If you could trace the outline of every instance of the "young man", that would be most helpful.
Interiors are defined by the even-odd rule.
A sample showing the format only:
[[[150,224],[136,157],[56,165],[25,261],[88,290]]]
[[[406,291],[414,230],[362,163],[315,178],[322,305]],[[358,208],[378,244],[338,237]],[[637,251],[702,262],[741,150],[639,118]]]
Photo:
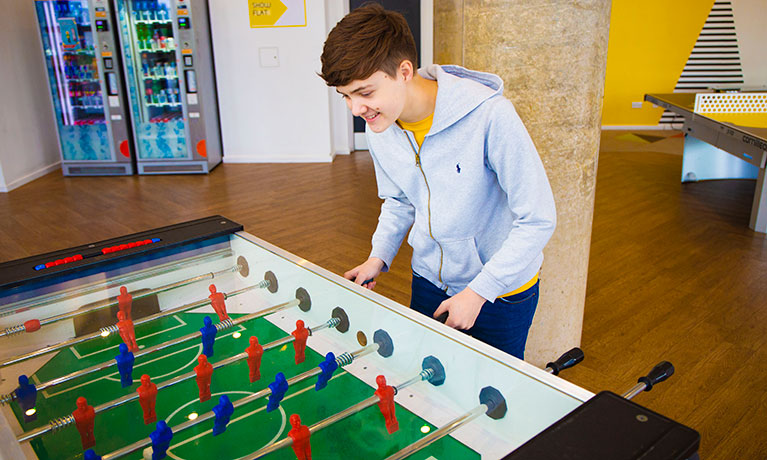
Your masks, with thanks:
[[[512,355],[523,358],[526,339],[538,301],[538,274],[543,258],[542,251],[555,228],[555,208],[552,194],[542,163],[531,140],[510,101],[503,97],[503,81],[497,76],[453,66],[432,66],[416,71],[417,59],[415,43],[403,17],[374,3],[352,11],[332,29],[323,47],[321,77],[341,94],[353,114],[366,119],[366,135],[374,166],[382,205],[369,259],[343,276],[371,289],[375,286],[374,278],[388,269],[409,229],[408,243],[413,247],[411,308],[436,319],[447,313],[446,323]]]

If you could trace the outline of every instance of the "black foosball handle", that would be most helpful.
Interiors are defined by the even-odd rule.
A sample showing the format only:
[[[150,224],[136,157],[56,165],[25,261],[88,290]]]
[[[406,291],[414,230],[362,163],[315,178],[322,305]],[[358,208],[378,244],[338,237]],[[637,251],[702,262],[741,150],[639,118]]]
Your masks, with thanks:
[[[547,363],[546,368],[547,371],[554,375],[558,375],[560,371],[570,368],[584,360],[584,353],[579,347],[574,347],[559,357],[556,361]]]
[[[669,361],[663,361],[658,364],[645,376],[639,378],[637,385],[622,395],[626,399],[631,399],[638,394],[644,391],[650,391],[653,387],[655,385],[665,380],[674,373],[674,367]]]
[[[663,381],[674,374],[674,368],[671,362],[663,361],[655,366],[647,375],[639,378],[637,383],[644,383],[646,388],[643,391],[650,391],[654,385]]]

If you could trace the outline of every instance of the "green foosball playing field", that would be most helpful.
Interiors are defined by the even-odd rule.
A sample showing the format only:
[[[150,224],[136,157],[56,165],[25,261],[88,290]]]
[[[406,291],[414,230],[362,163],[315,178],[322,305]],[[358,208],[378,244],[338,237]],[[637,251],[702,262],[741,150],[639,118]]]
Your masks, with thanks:
[[[325,389],[315,391],[316,376],[291,385],[277,410],[266,413],[267,398],[261,398],[236,408],[224,433],[212,436],[213,418],[174,434],[168,453],[169,458],[180,459],[213,458],[220,459],[239,458],[286,437],[290,427],[290,414],[299,414],[304,425],[311,425],[372,396],[375,389],[339,367]],[[202,351],[201,340],[195,339],[135,359],[132,385],[123,389],[116,366],[53,387],[38,394],[36,421],[25,424],[18,405],[13,405],[15,415],[26,432],[74,412],[77,397],[84,396],[90,405],[96,406],[135,392],[142,374],[149,374],[155,385],[193,370]],[[156,410],[158,420],[164,419],[171,428],[212,410],[221,395],[226,394],[232,402],[266,388],[279,371],[289,378],[316,367],[324,358],[310,348],[313,337],[308,338],[305,362],[295,365],[292,342],[264,351],[260,369],[261,379],[250,384],[248,364],[244,359],[214,370],[211,386],[212,399],[199,402],[197,383],[192,378],[160,390],[157,395]],[[386,431],[383,414],[374,405],[311,435],[312,458],[385,458],[421,438],[435,427],[398,405],[395,410],[400,429],[391,435]],[[156,424],[144,425],[141,405],[135,400],[96,414],[94,432],[96,444],[92,449],[100,456],[149,437]],[[30,377],[37,384],[113,359],[119,352],[120,336],[114,334],[109,337],[76,345],[60,352]],[[288,334],[261,317],[222,331],[217,334],[211,363],[242,353],[248,345],[249,336],[256,336],[264,347]],[[137,326],[136,335],[140,349],[176,339],[202,328],[204,313],[179,313]],[[50,432],[30,442],[40,459],[79,459],[84,455],[76,425],[72,424],[56,432]],[[410,457],[415,459],[478,458],[478,454],[451,437],[445,437]],[[270,454],[265,458],[286,459],[297,458],[288,446]],[[143,458],[141,449],[124,458]],[[389,379],[390,386],[401,383]],[[315,334],[331,333],[325,329]],[[338,350],[337,355],[352,350]],[[231,315],[233,319],[243,315]]]

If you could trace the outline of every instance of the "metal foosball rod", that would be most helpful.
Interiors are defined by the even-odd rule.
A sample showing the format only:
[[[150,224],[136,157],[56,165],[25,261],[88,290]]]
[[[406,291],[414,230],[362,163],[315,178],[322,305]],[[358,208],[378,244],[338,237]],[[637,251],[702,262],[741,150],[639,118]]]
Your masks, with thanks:
[[[447,435],[484,413],[494,419],[502,418],[506,411],[506,403],[498,392],[490,387],[485,387],[480,394],[480,405],[449,422],[444,426],[387,458],[385,460],[401,460]],[[670,362],[664,361],[655,366],[647,375],[638,379],[638,384],[622,396],[626,399],[630,399],[643,391],[650,391],[654,385],[665,380],[673,374],[674,370],[673,366]],[[483,392],[489,388],[493,391],[483,396]]]
[[[664,361],[659,363],[645,376],[639,378],[637,384],[621,396],[626,399],[630,400],[643,391],[650,391],[654,385],[663,381],[674,374],[674,366],[669,361]]]
[[[380,402],[380,396],[374,395],[352,406],[308,427],[310,433],[314,433],[359,412]],[[423,381],[433,381],[435,378],[444,380],[444,370],[437,360],[430,362],[436,364],[432,368],[425,361],[423,370],[417,375],[407,381],[395,386],[395,395],[401,390],[413,384]],[[248,455],[239,458],[238,460],[252,460],[260,458],[268,454],[291,445],[294,440],[288,436],[261,449]]]
[[[19,443],[24,442],[31,441],[48,433],[57,432],[66,427],[72,425],[75,421],[73,415],[68,415],[51,420],[48,424],[21,434],[16,438]],[[97,414],[123,405],[138,399],[140,397],[136,391],[132,393],[94,407],[94,413]],[[195,377],[196,373],[191,371],[160,383],[156,384],[157,390],[159,391]],[[244,352],[214,363],[211,363],[214,370],[247,358],[248,354]],[[269,343],[263,346],[264,351],[276,348],[295,340],[294,336],[290,335]],[[310,335],[323,329],[336,327],[340,321],[338,318],[332,318],[326,322],[309,329]]]
[[[232,257],[233,252],[229,249],[222,249],[211,253],[189,258],[181,262],[175,261],[106,280],[93,282],[57,292],[4,305],[0,309],[0,317],[12,315],[17,311],[26,311],[86,296],[101,291],[118,288],[119,286],[149,279],[203,263],[207,263],[213,260]],[[231,271],[239,271],[244,277],[248,270],[247,261],[241,256]],[[26,330],[22,325],[10,327],[0,331],[0,337],[17,334]],[[201,275],[202,279],[206,279],[213,275],[223,274],[230,270],[223,270],[218,272]],[[111,301],[100,308],[104,308],[117,304]],[[98,310],[98,308],[89,309],[94,305],[90,305],[88,311]],[[194,282],[195,278],[189,278],[190,283]],[[99,304],[110,301],[103,299]],[[49,322],[44,323],[40,320],[41,326]],[[146,293],[142,292],[142,296]]]
[[[505,399],[499,391],[492,387],[486,387],[481,390],[479,395],[480,403],[477,407],[457,417],[430,434],[409,445],[392,455],[386,458],[386,460],[400,460],[407,457],[453,432],[462,426],[484,414],[493,419],[499,419],[504,417],[507,410]]]
[[[447,424],[389,457],[385,460],[396,460],[403,459],[444,437],[483,414],[487,415],[494,419],[502,418],[506,411],[506,405],[501,393],[491,387],[486,387],[480,393],[480,405],[447,423]],[[561,355],[556,361],[547,363],[545,370],[554,375],[558,375],[561,371],[572,367],[580,363],[584,358],[584,353],[580,348],[576,347]]]
[[[225,330],[246,322],[280,311],[293,307],[300,306],[302,302],[308,302],[308,295],[300,299],[296,299],[267,308],[251,314],[245,315],[234,320],[228,319],[218,323],[214,326],[218,332]],[[117,365],[117,361],[113,359],[51,380],[36,386],[37,391],[43,391],[55,386],[92,373],[108,369]],[[134,359],[201,337],[201,331],[197,331],[175,339],[135,352]],[[14,392],[0,396],[0,406],[16,399],[16,393]]]
[[[97,332],[88,334],[65,341],[24,354],[22,354],[0,363],[0,368],[60,350],[65,348],[101,337],[105,337],[114,332],[118,332],[118,326],[116,324],[102,328]],[[133,321],[134,327],[147,322],[181,312],[209,305],[211,304],[210,298],[206,298],[156,313]],[[223,293],[226,299],[255,289],[267,289],[271,285],[270,281],[266,279],[257,284],[227,293]]]
[[[375,343],[351,353],[346,352],[336,358],[336,362],[340,368],[349,364],[358,358],[379,350],[379,343]],[[124,456],[133,453],[152,444],[151,439],[146,438],[105,455],[101,456],[102,460],[110,460]],[[174,436],[179,432],[183,431],[200,423],[215,417],[215,413],[212,411],[200,415],[195,419],[184,422],[171,428]],[[266,396],[272,392],[268,387],[256,393],[237,400],[232,403],[235,408],[239,407],[250,402]],[[301,381],[308,379],[321,373],[322,371],[318,366],[312,369],[287,380],[289,386]]]
[[[38,331],[40,327],[63,320],[70,319],[75,317],[118,305],[118,302],[114,302],[109,299],[104,300],[93,304],[87,307],[70,312],[42,319],[36,322],[36,328],[32,329],[25,323],[7,328],[0,333],[0,337],[5,336],[11,336],[23,332],[33,332]],[[186,279],[162,286],[133,294],[133,300],[139,299],[153,295],[169,291],[173,289],[189,285],[201,281],[215,278],[224,274],[238,271],[236,267],[217,272],[213,272]]]

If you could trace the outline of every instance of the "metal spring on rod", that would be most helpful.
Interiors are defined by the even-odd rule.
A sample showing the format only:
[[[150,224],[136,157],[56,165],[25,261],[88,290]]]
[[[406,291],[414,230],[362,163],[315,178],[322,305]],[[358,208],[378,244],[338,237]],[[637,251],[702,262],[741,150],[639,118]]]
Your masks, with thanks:
[[[353,357],[350,353],[346,352],[336,357],[336,361],[340,368],[341,367],[345,366],[353,362],[354,358]]]
[[[266,289],[270,286],[271,282],[268,280],[265,279],[258,283],[258,288],[262,289]]]
[[[64,428],[74,423],[75,420],[73,415],[67,415],[67,416],[55,418],[50,421],[51,432],[55,432]]]
[[[25,327],[22,323],[21,325],[18,325],[11,327],[5,329],[2,335],[7,336],[15,335],[25,331]]]
[[[231,318],[228,318],[224,320],[215,325],[216,330],[219,331],[230,328],[234,326],[233,322]]]
[[[14,399],[14,394],[16,393],[9,393],[7,394],[1,396],[3,397],[0,397],[0,406],[8,404]]]
[[[434,377],[435,373],[434,369],[430,368],[429,368],[422,370],[419,375],[420,375],[422,381],[426,380],[430,380],[433,376]]]
[[[104,336],[114,333],[117,333],[119,330],[116,324],[115,325],[111,325],[106,327],[101,328],[100,331],[101,335]]]
[[[335,317],[334,317],[329,320],[326,322],[328,328],[333,328],[337,326],[341,321],[339,318]]]

